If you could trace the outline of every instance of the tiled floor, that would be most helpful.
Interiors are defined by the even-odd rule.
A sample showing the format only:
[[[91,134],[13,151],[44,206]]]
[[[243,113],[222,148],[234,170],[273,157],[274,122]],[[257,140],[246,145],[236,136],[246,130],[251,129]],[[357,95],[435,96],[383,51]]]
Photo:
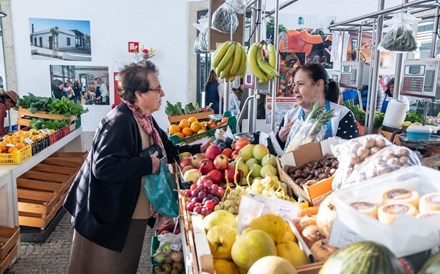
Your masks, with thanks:
[[[73,229],[70,223],[70,214],[65,214],[53,232],[45,243],[24,243],[22,242],[20,247],[21,255],[19,259],[15,262],[10,270],[7,270],[5,274],[22,274],[33,273],[44,274],[48,273],[53,274],[62,274],[66,273],[69,260]],[[148,227],[143,247],[143,252],[137,273],[145,274],[150,273],[149,252],[150,244],[150,240],[153,235],[153,230]]]

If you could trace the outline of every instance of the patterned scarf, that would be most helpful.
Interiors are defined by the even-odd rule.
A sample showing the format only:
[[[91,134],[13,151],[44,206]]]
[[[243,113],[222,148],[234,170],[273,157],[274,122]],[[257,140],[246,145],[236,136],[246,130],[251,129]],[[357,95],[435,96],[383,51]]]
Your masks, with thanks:
[[[165,151],[163,143],[157,130],[154,126],[153,124],[152,115],[148,116],[143,113],[140,108],[133,104],[129,102],[125,102],[129,108],[133,113],[133,114],[137,119],[142,128],[147,134],[149,138],[149,145],[158,144],[161,149],[164,156],[163,160],[165,164],[166,163],[167,163],[166,151]]]

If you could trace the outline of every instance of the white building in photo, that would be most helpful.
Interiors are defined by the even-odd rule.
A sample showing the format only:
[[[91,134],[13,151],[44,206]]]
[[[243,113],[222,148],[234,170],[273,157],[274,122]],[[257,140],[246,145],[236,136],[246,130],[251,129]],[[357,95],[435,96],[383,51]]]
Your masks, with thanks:
[[[54,40],[53,29],[45,29],[31,34],[31,45],[38,47],[44,48],[51,49],[53,48]],[[74,49],[76,46],[76,36],[75,31],[58,29],[58,50],[69,49]]]

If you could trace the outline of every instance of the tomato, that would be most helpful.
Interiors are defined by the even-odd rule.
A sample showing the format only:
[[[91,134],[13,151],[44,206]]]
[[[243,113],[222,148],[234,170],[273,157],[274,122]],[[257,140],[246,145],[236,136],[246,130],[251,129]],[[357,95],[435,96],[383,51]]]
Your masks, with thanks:
[[[242,148],[248,144],[250,144],[249,140],[245,138],[241,137],[243,138],[240,138],[236,141],[235,146],[235,151],[239,152],[238,151]]]

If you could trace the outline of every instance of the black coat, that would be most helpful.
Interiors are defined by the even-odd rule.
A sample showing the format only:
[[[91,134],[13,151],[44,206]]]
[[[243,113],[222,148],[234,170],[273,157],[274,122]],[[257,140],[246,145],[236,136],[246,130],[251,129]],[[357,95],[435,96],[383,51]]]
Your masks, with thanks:
[[[74,227],[82,236],[99,245],[120,252],[123,247],[138,199],[140,190],[140,183],[143,176],[152,173],[151,157],[139,157],[142,147],[142,142],[138,126],[131,111],[126,104],[122,103],[106,115],[100,124],[95,135],[90,153],[82,166],[71,187],[65,201],[64,206],[72,216],[72,222]],[[200,152],[200,145],[177,147],[170,142],[166,134],[153,119],[154,125],[163,141],[169,163],[174,162],[179,152],[188,151],[192,153]]]

